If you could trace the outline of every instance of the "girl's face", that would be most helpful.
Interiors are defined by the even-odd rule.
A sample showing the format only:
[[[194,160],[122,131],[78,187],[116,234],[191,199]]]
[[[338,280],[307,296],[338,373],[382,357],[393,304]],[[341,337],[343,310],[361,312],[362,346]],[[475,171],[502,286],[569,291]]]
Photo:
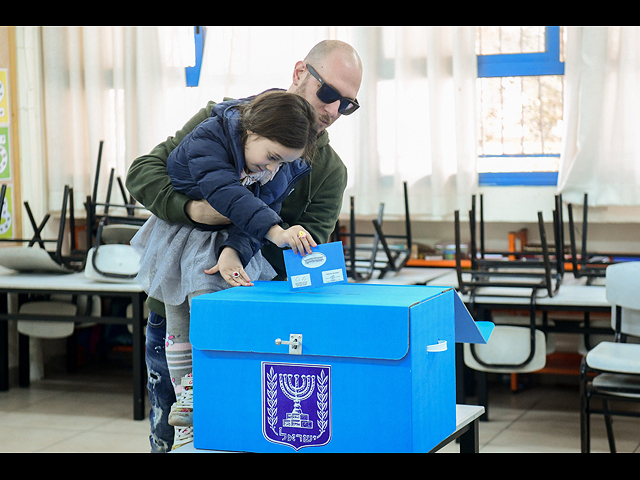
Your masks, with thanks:
[[[245,171],[250,174],[253,173],[259,173],[267,170],[273,173],[277,171],[281,164],[292,162],[303,155],[305,149],[296,149],[285,147],[278,143],[249,131],[245,146]]]

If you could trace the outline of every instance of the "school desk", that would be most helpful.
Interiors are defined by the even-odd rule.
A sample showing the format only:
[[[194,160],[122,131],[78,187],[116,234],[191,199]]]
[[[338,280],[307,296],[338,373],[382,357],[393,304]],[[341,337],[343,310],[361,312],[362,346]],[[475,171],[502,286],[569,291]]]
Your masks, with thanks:
[[[135,420],[145,419],[146,371],[144,353],[144,332],[145,320],[143,310],[146,293],[135,283],[111,283],[94,281],[86,278],[83,272],[73,273],[19,273],[3,268],[0,271],[0,391],[9,390],[8,331],[8,320],[29,320],[33,321],[44,320],[41,314],[37,316],[17,313],[8,313],[7,294],[23,294],[28,293],[51,294],[94,295],[105,297],[117,297],[130,299],[132,304],[132,317],[106,316],[97,317],[91,316],[76,316],[70,317],[50,316],[45,319],[51,321],[72,321],[78,323],[94,323],[132,325],[133,345],[133,415]],[[19,385],[25,387],[29,385],[29,366],[28,337],[21,336],[19,343]]]

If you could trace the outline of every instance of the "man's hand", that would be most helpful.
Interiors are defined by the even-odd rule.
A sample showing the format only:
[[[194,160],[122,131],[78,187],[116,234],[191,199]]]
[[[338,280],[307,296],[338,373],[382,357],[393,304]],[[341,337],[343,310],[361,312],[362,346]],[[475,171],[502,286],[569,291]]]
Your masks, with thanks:
[[[185,209],[187,214],[194,222],[210,225],[216,225],[231,224],[230,220],[222,215],[213,208],[206,200],[202,199],[203,200],[190,200],[186,205]]]

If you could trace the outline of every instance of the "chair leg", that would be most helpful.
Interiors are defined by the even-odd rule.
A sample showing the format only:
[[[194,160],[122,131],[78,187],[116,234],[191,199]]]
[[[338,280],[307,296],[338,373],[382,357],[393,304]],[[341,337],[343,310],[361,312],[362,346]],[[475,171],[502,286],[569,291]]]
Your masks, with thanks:
[[[581,453],[590,453],[590,402],[589,395],[586,384],[587,380],[586,375],[586,363],[584,357],[583,359],[580,371],[580,431]]]
[[[590,415],[589,400],[587,395],[581,395],[580,404],[580,426],[581,434],[580,438],[581,442],[581,453],[590,453]]]
[[[609,445],[611,453],[616,453],[615,441],[612,428],[612,419],[610,413],[609,405],[609,401],[603,398],[603,406],[605,423]]]

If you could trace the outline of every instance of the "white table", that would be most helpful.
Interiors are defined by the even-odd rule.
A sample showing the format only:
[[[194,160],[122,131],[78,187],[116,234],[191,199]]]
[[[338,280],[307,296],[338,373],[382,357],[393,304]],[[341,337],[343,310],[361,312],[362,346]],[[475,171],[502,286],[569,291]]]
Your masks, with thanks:
[[[551,310],[608,311],[610,306],[606,299],[606,291],[603,284],[587,285],[585,278],[576,279],[569,273],[565,273],[562,283],[559,289],[551,298],[545,290],[540,290],[536,297],[536,306],[543,310]],[[458,281],[455,269],[451,268],[435,268],[405,267],[396,274],[386,276],[381,279],[371,279],[363,283],[387,284],[392,285],[410,285],[427,284],[431,286],[438,286],[458,288]],[[497,305],[505,307],[528,306],[531,288],[482,287],[477,289],[477,294],[474,300],[477,305]],[[466,302],[470,302],[470,296],[462,293],[461,298]]]
[[[460,453],[479,453],[479,420],[485,409],[481,406],[457,404],[456,407],[456,430],[433,449],[431,452],[435,452],[460,437]],[[197,449],[194,447],[193,442],[187,444],[172,451],[171,453],[229,453],[231,452],[209,450]]]
[[[594,312],[608,312],[611,307],[606,298],[606,289],[603,284],[587,285],[585,278],[576,279],[569,273],[565,273],[562,283],[558,290],[553,296],[549,296],[546,290],[542,289],[537,293],[535,301],[536,308],[544,311],[559,310],[568,310]],[[508,308],[517,306],[528,307],[531,288],[485,287],[479,287],[476,292],[474,302],[478,305]],[[457,273],[453,270],[428,282],[431,286],[448,286],[458,289]],[[469,294],[461,294],[461,298],[467,303],[471,300]]]
[[[435,285],[439,278],[450,274],[451,268],[412,267],[404,267],[397,272],[391,272],[381,278],[370,279],[361,283],[374,284],[399,285],[418,285],[430,283]]]
[[[488,320],[493,311],[509,309],[529,311],[532,306],[535,312],[542,312],[543,318],[541,328],[544,332],[565,333],[574,333],[586,335],[614,333],[609,327],[595,327],[590,324],[590,313],[610,313],[611,306],[606,299],[606,289],[601,278],[593,285],[587,285],[586,278],[577,279],[570,273],[565,273],[559,288],[551,297],[545,289],[538,290],[533,306],[531,302],[532,288],[486,287],[476,288],[476,295],[472,298],[470,294],[460,294],[461,299],[471,310],[477,320]],[[461,353],[457,351],[456,365],[458,369],[458,402],[464,402],[465,397],[464,364]],[[455,269],[431,281],[428,285],[458,287],[458,279]],[[548,314],[556,312],[579,312],[583,314],[581,321],[559,321],[555,318],[552,326],[547,321]],[[479,402],[488,407],[484,392],[478,394]]]
[[[432,450],[433,453],[439,450],[456,439],[460,438],[460,453],[479,453],[479,420],[485,410],[484,406],[456,404],[456,430]]]
[[[41,315],[36,316],[17,313],[9,313],[5,294],[16,293],[66,294],[79,295],[95,295],[109,297],[122,297],[130,299],[132,304],[132,318],[104,316],[99,317],[87,316],[75,316],[71,317],[55,316],[46,317],[47,321],[71,321],[79,323],[131,324],[133,339],[133,402],[134,419],[141,420],[145,418],[146,372],[144,353],[144,337],[143,330],[145,323],[143,307],[146,296],[145,292],[134,282],[121,283],[117,282],[99,282],[86,278],[83,272],[75,273],[19,273],[3,268],[0,271],[0,391],[5,391],[9,389],[8,338],[8,320],[29,320],[34,321],[43,320]],[[29,386],[29,376],[28,341],[21,341],[19,346],[20,386]]]

